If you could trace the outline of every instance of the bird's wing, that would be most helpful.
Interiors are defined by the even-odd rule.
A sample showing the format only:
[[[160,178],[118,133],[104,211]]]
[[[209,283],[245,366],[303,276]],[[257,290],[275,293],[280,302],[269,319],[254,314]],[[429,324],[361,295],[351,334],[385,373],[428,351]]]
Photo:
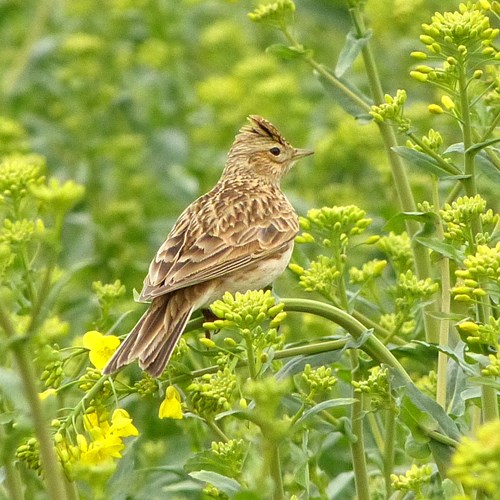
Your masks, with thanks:
[[[220,277],[241,269],[254,262],[287,249],[299,230],[297,216],[285,197],[282,203],[275,206],[274,202],[262,209],[261,200],[252,200],[251,206],[226,205],[221,211],[209,204],[204,205],[201,198],[197,204],[192,205],[183,213],[151,263],[140,298],[146,301],[175,290]]]

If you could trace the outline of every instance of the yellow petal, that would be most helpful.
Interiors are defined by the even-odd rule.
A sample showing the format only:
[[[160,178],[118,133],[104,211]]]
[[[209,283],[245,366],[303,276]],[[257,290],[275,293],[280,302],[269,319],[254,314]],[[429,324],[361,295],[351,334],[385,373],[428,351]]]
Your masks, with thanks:
[[[172,386],[169,386],[166,391],[165,398],[161,404],[159,410],[159,418],[164,419],[164,418],[181,419],[183,418],[180,395],[176,388]]]

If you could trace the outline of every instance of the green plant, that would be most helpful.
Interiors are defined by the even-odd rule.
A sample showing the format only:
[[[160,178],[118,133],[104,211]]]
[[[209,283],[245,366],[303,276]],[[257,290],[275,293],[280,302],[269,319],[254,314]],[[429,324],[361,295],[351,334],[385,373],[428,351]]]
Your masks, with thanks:
[[[16,499],[45,493],[51,498],[152,498],[159,490],[173,498],[498,498],[498,433],[500,260],[498,186],[500,177],[496,130],[499,117],[497,31],[499,2],[438,3],[441,11],[431,16],[432,2],[370,2],[349,0],[346,5],[280,0],[256,7],[242,31],[244,6],[217,2],[182,2],[183,10],[149,1],[113,1],[103,26],[94,13],[98,2],[87,0],[69,5],[61,28],[46,2],[39,2],[31,33],[17,52],[4,51],[0,63],[11,70],[1,90],[11,114],[27,121],[29,133],[14,119],[0,118],[0,326],[3,349],[0,376],[2,495]],[[214,320],[192,319],[166,371],[156,380],[130,367],[111,379],[99,373],[128,329],[131,304],[125,289],[137,284],[147,264],[148,234],[155,234],[162,209],[173,216],[184,200],[212,184],[212,167],[243,114],[255,112],[288,115],[291,132],[318,145],[313,174],[291,171],[290,194],[303,215],[290,272],[277,286],[281,299],[264,290],[224,296],[211,306]],[[136,167],[163,153],[160,137],[166,139],[173,162],[159,172]],[[412,47],[413,67],[399,71],[396,39]],[[35,45],[42,31],[62,34],[52,45]],[[40,147],[48,158],[29,153],[32,139]],[[325,65],[333,49],[339,53],[335,69]],[[417,33],[415,11],[428,19]],[[77,182],[56,180],[68,177],[87,181],[87,191]],[[383,90],[391,78],[404,88]],[[22,13],[22,7],[12,5],[8,17]],[[115,119],[105,121],[110,108]],[[38,58],[30,59],[32,45]]]

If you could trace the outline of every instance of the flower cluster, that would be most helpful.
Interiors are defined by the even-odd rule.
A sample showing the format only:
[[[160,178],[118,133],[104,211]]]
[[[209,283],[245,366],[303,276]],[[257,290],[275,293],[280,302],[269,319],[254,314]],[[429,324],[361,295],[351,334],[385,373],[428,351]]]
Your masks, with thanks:
[[[407,132],[410,128],[410,120],[404,117],[404,105],[407,99],[407,95],[405,90],[398,89],[395,96],[393,97],[387,94],[385,96],[385,102],[378,105],[372,105],[370,113],[376,123],[381,123],[385,121],[391,121],[398,125],[398,130],[402,133]]]
[[[500,319],[495,319],[494,317],[490,316],[487,324],[480,324],[470,321],[464,321],[457,324],[460,333],[464,333],[466,338],[466,342],[470,344],[477,344],[494,347],[498,346],[500,339]]]
[[[409,270],[405,273],[401,273],[398,278],[397,283],[397,294],[396,305],[398,309],[411,310],[415,305],[419,305],[424,301],[429,299],[433,294],[437,292],[439,285],[430,278],[426,278],[425,280],[419,280],[411,270]]]
[[[212,311],[219,319],[212,322],[204,322],[203,327],[208,330],[213,331],[221,329],[252,330],[266,321],[270,321],[270,327],[273,328],[279,325],[286,318],[286,314],[283,310],[284,304],[280,303],[276,304],[275,299],[270,290],[265,291],[259,290],[257,291],[248,291],[244,294],[237,292],[234,296],[228,292],[224,294],[223,298],[213,303],[210,307]]]
[[[379,366],[376,366],[370,369],[370,374],[366,380],[355,381],[351,381],[355,392],[362,393],[369,395],[370,397],[371,408],[375,411],[382,409],[395,409],[395,404],[391,392],[388,370]]]
[[[474,437],[463,437],[455,453],[452,458],[452,465],[449,470],[449,476],[458,479],[467,488],[476,489],[487,496],[492,495],[492,499],[497,494],[500,489],[500,476],[498,472],[500,469],[500,419],[487,423],[479,427]]]
[[[381,315],[379,319],[379,325],[389,332],[390,332],[391,336],[398,334],[405,336],[409,335],[414,331],[416,326],[416,322],[414,318],[410,316],[404,315],[399,311],[396,313],[386,313]]]
[[[310,364],[306,364],[302,376],[309,389],[309,397],[312,397],[315,393],[326,391],[336,385],[337,379],[332,374],[332,367],[323,366],[313,369]]]
[[[496,377],[500,377],[500,350],[497,345],[497,350],[496,354],[489,354],[488,359],[489,359],[489,363],[485,368],[481,370],[482,375],[487,376]]]
[[[33,196],[52,212],[60,216],[70,211],[83,197],[85,193],[84,185],[78,184],[71,180],[67,181],[62,185],[57,178],[51,178],[47,184],[34,184],[30,186],[30,190]]]
[[[494,42],[500,30],[491,28],[489,20],[485,13],[482,2],[476,3],[467,2],[460,4],[459,11],[442,13],[436,12],[431,23],[422,25],[423,33],[420,37],[420,41],[425,45],[428,53],[414,51],[411,55],[420,60],[431,58],[442,60],[442,66],[433,67],[421,65],[409,74],[419,81],[434,81],[441,82],[449,78],[456,79],[456,65],[470,63],[472,70],[477,72],[477,63],[486,62],[498,58],[498,52],[494,46]],[[481,77],[482,71],[480,74],[474,77]]]
[[[349,274],[351,283],[359,284],[363,284],[369,281],[382,275],[383,272],[387,265],[387,260],[374,259],[363,264],[362,268],[360,269],[356,267],[350,267]]]
[[[403,475],[391,474],[391,485],[395,490],[405,492],[414,492],[416,500],[417,499],[423,500],[425,497],[422,492],[422,487],[426,484],[430,482],[432,473],[432,467],[429,465],[416,466],[414,463],[411,468]]]
[[[466,196],[458,198],[450,204],[445,204],[444,208],[439,211],[443,222],[445,239],[461,245],[465,244],[470,248],[474,248],[475,244],[489,242],[491,238],[490,233],[494,230],[500,219],[499,215],[495,213],[490,209],[486,210],[486,201],[479,195],[472,197]],[[471,227],[471,221],[478,217],[480,218],[483,228],[483,232],[479,235],[473,233]]]
[[[40,156],[33,154],[28,155],[13,155],[5,157],[0,164],[0,201],[9,199],[17,203],[19,200],[28,194],[30,187],[44,183],[44,177],[43,173],[46,167],[45,160]]]
[[[250,19],[255,22],[266,24],[284,31],[286,30],[288,26],[292,24],[295,10],[295,3],[291,0],[277,0],[276,2],[258,6],[253,12],[248,14]]]
[[[67,433],[59,431],[55,434],[54,439],[59,458],[67,473],[71,478],[75,470],[106,464],[112,467],[114,459],[119,459],[124,448],[123,438],[131,436],[138,436],[138,430],[133,424],[128,412],[122,409],[118,409],[113,412],[110,421],[107,412],[98,413],[94,412],[85,414],[83,418],[84,432],[76,434],[75,442],[71,442]]]
[[[378,240],[377,247],[385,254],[386,254],[395,270],[402,273],[409,269],[413,268],[413,256],[410,239],[407,233],[396,234],[391,231],[388,235],[383,237]]]
[[[36,438],[32,437],[32,438],[27,439],[24,443],[17,447],[15,455],[16,459],[25,464],[27,468],[36,471],[38,475],[42,475],[42,466],[40,458],[39,444]]]
[[[341,272],[337,267],[333,258],[325,256],[320,256],[310,263],[310,267],[306,270],[296,265],[290,265],[291,270],[300,276],[300,284],[303,289],[309,292],[315,291],[319,293],[329,300],[335,301],[335,285],[337,281],[341,276]]]
[[[236,376],[227,367],[214,374],[206,374],[196,379],[186,389],[189,395],[190,406],[194,413],[208,420],[212,420],[216,414],[230,409],[232,396],[236,385]]]
[[[219,463],[228,473],[229,477],[235,477],[240,473],[247,450],[247,445],[243,439],[231,439],[226,442],[212,442],[210,451]]]
[[[434,152],[438,154],[443,144],[443,139],[441,134],[437,131],[431,128],[429,130],[427,135],[422,136],[421,141],[425,148]],[[412,140],[408,139],[406,146],[412,149],[423,152],[424,148],[422,146],[415,144]],[[448,96],[444,96],[443,98],[449,105],[449,101],[444,98]],[[447,161],[446,157],[444,160]]]
[[[308,211],[307,217],[300,217],[300,225],[304,232],[296,238],[296,243],[303,243],[316,242],[326,248],[337,248],[343,251],[347,246],[349,237],[362,234],[371,223],[372,219],[366,218],[366,212],[355,205],[344,206],[324,207],[320,209],[312,209]]]
[[[473,301],[479,296],[483,296],[487,294],[486,286],[490,285],[497,289],[500,284],[500,243],[496,243],[495,247],[490,247],[486,245],[481,245],[477,246],[476,253],[465,258],[463,262],[465,269],[458,269],[454,272],[458,279],[456,285],[452,290],[455,300],[464,302]]]

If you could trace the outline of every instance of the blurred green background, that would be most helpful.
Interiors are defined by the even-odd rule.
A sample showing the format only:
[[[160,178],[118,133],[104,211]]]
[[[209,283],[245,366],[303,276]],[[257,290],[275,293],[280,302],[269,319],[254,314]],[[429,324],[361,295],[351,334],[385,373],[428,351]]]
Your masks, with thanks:
[[[4,139],[13,134],[30,149],[47,157],[49,176],[79,181],[87,186],[86,198],[69,217],[65,229],[64,268],[86,265],[75,277],[64,301],[63,312],[76,332],[92,319],[93,304],[89,304],[92,281],[121,279],[129,291],[140,288],[149,262],[183,208],[217,181],[233,138],[248,114],[260,114],[271,120],[294,146],[313,148],[317,154],[298,164],[286,179],[283,187],[300,213],[324,205],[358,204],[374,219],[376,230],[397,211],[391,176],[376,125],[358,123],[325,92],[317,77],[299,60],[283,61],[265,51],[270,44],[283,43],[280,33],[250,21],[247,15],[259,2],[211,0],[1,0],[0,5],[0,76],[1,115],[5,118]],[[372,42],[386,92],[394,94],[397,88],[408,89],[410,115],[425,134],[431,121],[426,106],[433,101],[432,89],[409,79],[410,51],[419,49],[420,23],[428,21],[435,9],[457,8],[453,1],[409,0],[386,0],[367,3],[367,18],[374,33]],[[342,0],[297,1],[295,36],[315,53],[316,59],[333,69],[349,28],[349,12]],[[357,61],[347,78],[368,93],[362,62]],[[411,174],[418,201],[426,198],[427,177]],[[16,129],[8,120],[17,121],[25,130]],[[446,139],[446,122],[445,117],[440,122]]]

